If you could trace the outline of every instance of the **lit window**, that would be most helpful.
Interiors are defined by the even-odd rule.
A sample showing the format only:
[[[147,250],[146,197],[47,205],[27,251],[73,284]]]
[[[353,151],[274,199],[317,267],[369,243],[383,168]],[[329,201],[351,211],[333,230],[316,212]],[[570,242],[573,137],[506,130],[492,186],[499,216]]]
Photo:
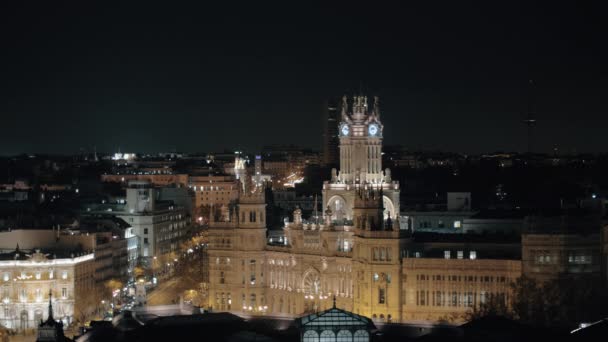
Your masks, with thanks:
[[[451,252],[449,250],[445,250],[444,253],[444,258],[446,259],[450,259],[451,257]]]
[[[470,251],[470,259],[472,260],[476,259],[476,251]]]
[[[385,304],[385,289],[381,288],[379,288],[378,291],[378,304]]]
[[[454,221],[454,228],[461,228],[461,221]]]
[[[379,276],[378,273],[374,273],[373,279],[374,281],[378,281],[379,280]]]
[[[464,255],[463,251],[457,251],[457,258],[459,259],[463,259],[463,255]]]
[[[62,275],[62,279],[67,279],[68,276],[67,271],[63,271]]]

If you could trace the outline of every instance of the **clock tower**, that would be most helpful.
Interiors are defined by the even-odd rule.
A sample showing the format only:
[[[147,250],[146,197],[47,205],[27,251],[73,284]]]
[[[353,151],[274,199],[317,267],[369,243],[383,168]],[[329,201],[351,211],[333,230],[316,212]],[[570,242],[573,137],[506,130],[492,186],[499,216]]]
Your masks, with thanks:
[[[366,96],[356,96],[353,98],[352,113],[347,113],[348,105],[346,97],[343,99],[339,137],[340,141],[340,178],[346,182],[351,182],[360,183],[360,182],[377,184],[381,183],[383,179],[382,160],[382,138],[383,126],[380,120],[379,104],[378,97],[374,97],[374,104],[373,109],[368,108],[368,101]]]
[[[353,217],[354,193],[357,189],[382,190],[384,198],[383,202],[385,218],[389,217],[396,218],[399,213],[399,184],[392,181],[390,169],[382,170],[382,143],[384,127],[380,119],[379,97],[374,97],[373,104],[368,103],[368,98],[364,96],[354,96],[350,102],[345,95],[342,100],[341,113],[341,121],[338,127],[340,145],[339,149],[340,155],[339,170],[333,169],[331,180],[324,183],[323,194],[324,207],[329,207],[332,214],[332,219],[339,221],[345,220],[350,221]]]

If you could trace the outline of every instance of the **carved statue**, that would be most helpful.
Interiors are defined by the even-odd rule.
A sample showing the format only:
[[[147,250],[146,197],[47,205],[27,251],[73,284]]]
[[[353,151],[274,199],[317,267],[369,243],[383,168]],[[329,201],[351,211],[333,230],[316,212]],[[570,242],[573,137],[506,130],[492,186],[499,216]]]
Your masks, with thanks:
[[[388,183],[392,182],[391,171],[389,168],[386,168],[385,171],[385,177],[384,181],[387,183]]]
[[[390,211],[388,211],[387,214],[388,216],[385,222],[385,229],[388,230],[393,230],[393,223],[391,217]]]
[[[296,225],[302,224],[302,210],[298,207],[300,206],[296,206],[296,208],[293,213],[293,216],[294,224],[298,224]]]
[[[325,225],[330,227],[332,218],[333,213],[329,205],[328,205],[326,210],[325,211]]]
[[[331,181],[332,183],[336,183],[338,180],[337,170],[336,168],[332,168],[331,173]]]

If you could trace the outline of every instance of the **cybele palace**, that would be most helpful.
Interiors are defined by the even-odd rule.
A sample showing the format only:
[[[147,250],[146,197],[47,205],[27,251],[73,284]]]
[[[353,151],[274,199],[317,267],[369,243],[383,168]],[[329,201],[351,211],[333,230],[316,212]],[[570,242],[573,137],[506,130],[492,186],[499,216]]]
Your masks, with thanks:
[[[332,308],[335,297],[336,307],[369,317],[376,321],[395,322],[448,319],[464,313],[473,306],[485,301],[490,294],[507,296],[508,283],[521,274],[521,261],[509,258],[483,259],[485,247],[489,252],[497,247],[491,244],[472,248],[467,244],[436,241],[417,241],[408,230],[399,228],[399,184],[391,179],[390,169],[382,169],[382,146],[383,130],[378,99],[369,102],[366,96],[356,96],[351,100],[343,98],[339,135],[340,143],[340,169],[331,171],[331,179],[323,184],[323,212],[305,220],[299,208],[293,212],[293,222],[286,222],[280,242],[267,240],[264,196],[262,190],[247,186],[236,203],[210,219],[209,236],[209,307],[214,310],[248,314],[293,317]]]

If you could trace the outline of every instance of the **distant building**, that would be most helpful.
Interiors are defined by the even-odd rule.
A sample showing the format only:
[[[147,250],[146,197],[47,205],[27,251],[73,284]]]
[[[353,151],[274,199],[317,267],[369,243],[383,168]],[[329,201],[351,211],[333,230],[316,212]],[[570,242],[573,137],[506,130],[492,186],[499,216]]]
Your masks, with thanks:
[[[150,266],[153,258],[163,256],[179,250],[179,245],[183,240],[190,225],[190,219],[185,209],[175,204],[171,201],[161,201],[156,198],[156,190],[147,183],[137,182],[132,182],[127,189],[126,204],[123,211],[114,214],[127,222],[132,228],[133,234],[139,238],[139,258]]]
[[[229,204],[237,199],[240,190],[240,183],[234,176],[228,175],[210,175],[191,175],[188,181],[188,185],[194,194],[194,218],[196,222],[203,223],[208,219],[211,210],[216,211],[223,207],[227,208]]]
[[[339,160],[339,135],[338,124],[340,120],[339,115],[339,99],[331,99],[326,102],[323,115],[322,152],[322,164],[325,166],[337,167]]]
[[[431,210],[405,211],[401,213],[400,220],[400,228],[414,231],[438,232],[451,233],[464,233],[464,222],[477,213],[471,210],[471,194],[466,192],[455,193],[451,192],[447,194],[447,205],[441,205],[440,208],[445,208],[448,210]]]
[[[602,252],[601,238],[602,226],[598,218],[592,217],[570,216],[559,216],[547,217],[531,216],[526,219],[525,230],[522,234],[523,271],[526,275],[542,282],[555,279],[559,277],[575,277],[588,276],[601,278]]]
[[[124,174],[119,173],[115,174],[105,174],[101,175],[101,181],[106,182],[122,183],[126,186],[130,181],[146,181],[152,184],[159,186],[165,186],[173,184],[178,184],[184,186],[188,184],[188,174],[173,174],[171,173],[167,174],[147,173]]]
[[[284,190],[277,190],[273,191],[273,199],[275,206],[291,214],[296,208],[300,208],[301,210],[309,213],[314,211],[315,197],[313,196],[297,196],[296,191],[292,189],[288,189]],[[317,204],[320,208],[320,198]]]
[[[128,250],[130,265],[134,264],[134,260],[142,261],[146,265],[151,266],[154,258],[168,256],[179,250],[181,242],[187,237],[187,233],[192,227],[190,215],[185,208],[178,205],[171,200],[163,200],[159,198],[162,191],[147,182],[137,181],[131,181],[126,190],[126,196],[117,203],[90,203],[85,205],[84,214],[92,215],[97,214],[111,214],[125,221],[131,227],[126,230],[125,239],[131,240],[136,236],[137,248],[134,247],[132,242],[128,242]]]

